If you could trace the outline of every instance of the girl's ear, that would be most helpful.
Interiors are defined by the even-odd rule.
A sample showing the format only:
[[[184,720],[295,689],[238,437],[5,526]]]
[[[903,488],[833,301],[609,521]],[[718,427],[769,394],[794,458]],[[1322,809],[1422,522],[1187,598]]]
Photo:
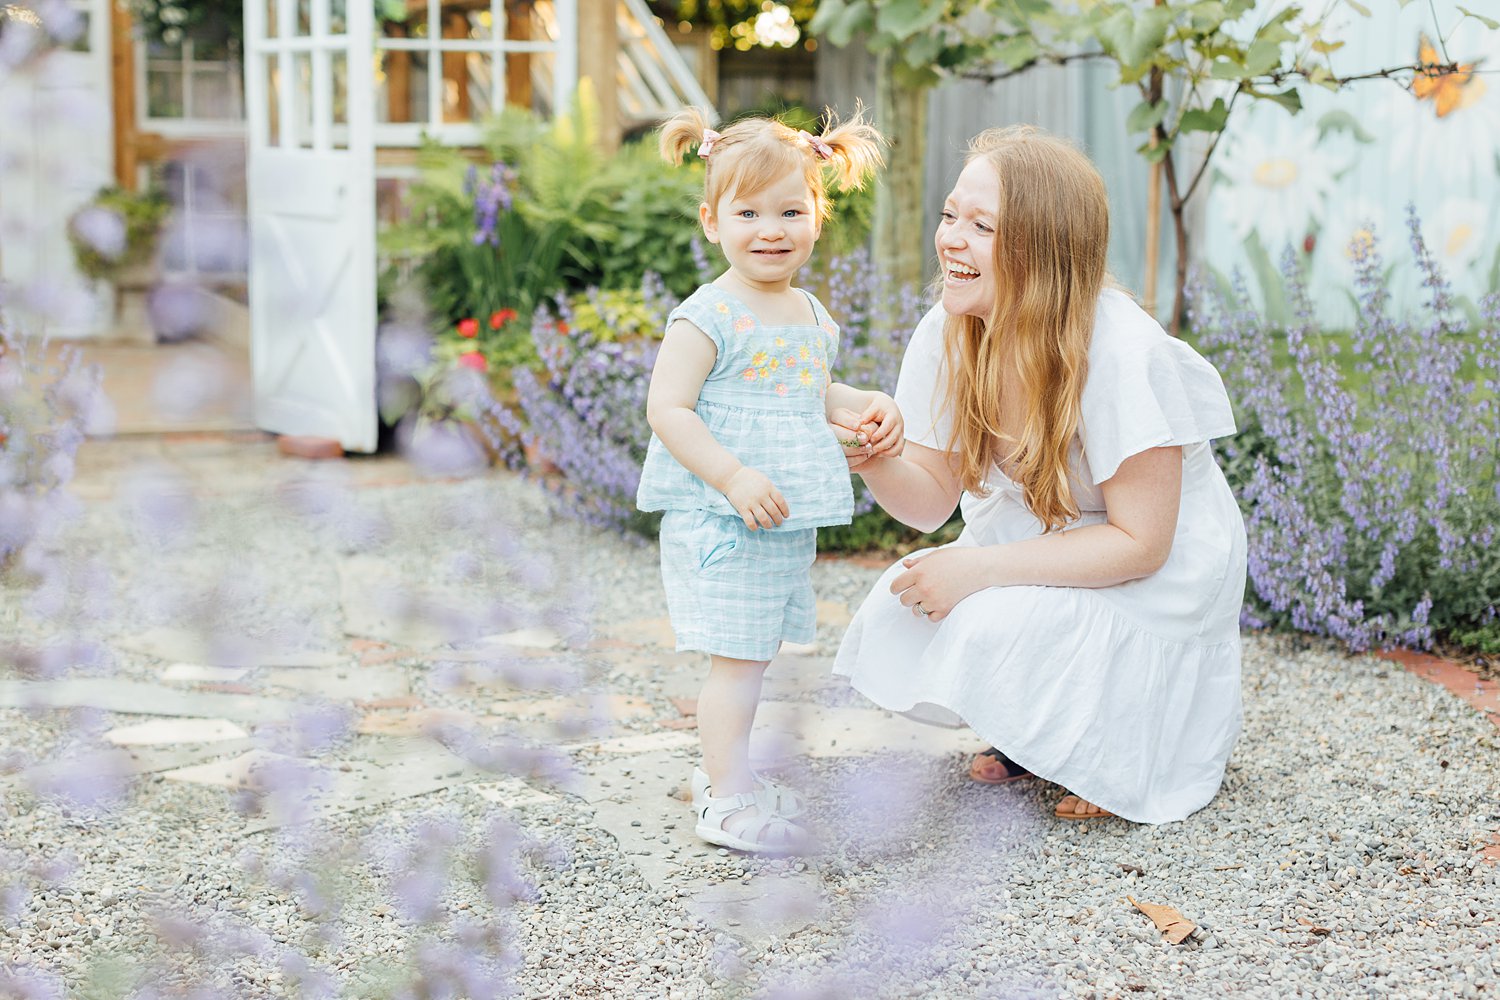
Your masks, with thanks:
[[[717,244],[719,240],[717,229],[717,221],[710,207],[706,202],[701,202],[699,208],[700,223],[706,238],[710,243]]]

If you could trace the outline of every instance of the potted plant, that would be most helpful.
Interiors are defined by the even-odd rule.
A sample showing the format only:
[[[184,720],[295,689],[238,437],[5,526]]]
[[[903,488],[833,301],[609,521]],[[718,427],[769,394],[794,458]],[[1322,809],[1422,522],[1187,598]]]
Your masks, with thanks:
[[[157,253],[161,232],[172,207],[161,191],[131,192],[115,187],[106,187],[70,217],[68,231],[77,269],[81,275],[93,281],[108,281],[116,290],[116,329],[155,339],[148,316],[146,296],[157,279]]]

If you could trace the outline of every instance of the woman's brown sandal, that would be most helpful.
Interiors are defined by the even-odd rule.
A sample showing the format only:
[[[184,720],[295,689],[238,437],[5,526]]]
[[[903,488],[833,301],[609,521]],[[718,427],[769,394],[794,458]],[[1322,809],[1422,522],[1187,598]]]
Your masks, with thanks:
[[[1033,774],[1014,762],[996,748],[992,747],[974,756],[972,761],[969,775],[973,781],[989,784],[1004,784],[1029,777]],[[994,763],[998,763],[999,767],[995,768]]]

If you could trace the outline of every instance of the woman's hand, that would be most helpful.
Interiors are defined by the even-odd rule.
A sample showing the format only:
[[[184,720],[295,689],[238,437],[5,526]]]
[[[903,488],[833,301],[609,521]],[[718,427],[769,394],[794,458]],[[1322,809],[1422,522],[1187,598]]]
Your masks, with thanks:
[[[732,476],[723,491],[750,531],[761,527],[768,528],[781,524],[790,514],[789,508],[783,496],[767,476],[753,468],[742,466]]]
[[[899,596],[900,602],[916,614],[926,612],[925,616],[931,623],[945,619],[955,605],[968,596],[990,586],[989,572],[993,554],[983,547],[961,547],[949,546],[903,559],[902,564],[906,569],[891,584],[891,592]]]
[[[871,448],[870,457],[899,457],[904,449],[904,421],[895,400],[885,392],[871,391],[871,400],[857,419],[860,426],[864,427],[874,424],[874,429],[868,437]]]

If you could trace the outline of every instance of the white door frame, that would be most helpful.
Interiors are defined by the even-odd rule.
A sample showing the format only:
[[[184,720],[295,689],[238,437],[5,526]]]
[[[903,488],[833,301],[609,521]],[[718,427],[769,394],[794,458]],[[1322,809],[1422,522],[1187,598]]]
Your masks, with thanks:
[[[344,23],[331,24],[331,0],[252,0],[245,5],[248,214],[249,218],[251,351],[257,426],[277,433],[336,438],[347,451],[370,452],[376,447],[375,348],[376,308],[372,48],[373,4],[357,0],[344,4]],[[340,65],[342,69],[342,109],[335,104]]]

